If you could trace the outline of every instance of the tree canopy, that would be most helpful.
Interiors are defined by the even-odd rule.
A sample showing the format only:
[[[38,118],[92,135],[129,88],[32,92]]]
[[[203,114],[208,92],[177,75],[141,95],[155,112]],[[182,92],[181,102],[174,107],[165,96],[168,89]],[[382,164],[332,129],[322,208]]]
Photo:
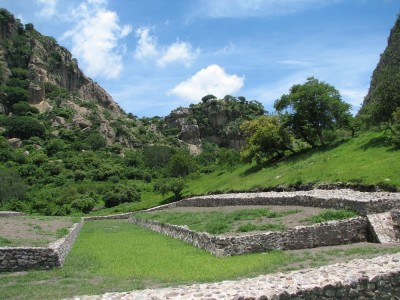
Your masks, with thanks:
[[[318,140],[321,144],[325,144],[324,135],[324,130],[338,128],[348,124],[351,117],[349,110],[351,106],[342,101],[339,91],[329,84],[318,80],[313,77],[309,77],[306,83],[293,85],[290,90],[290,93],[283,96],[275,102],[274,106],[276,110],[284,115],[286,127],[291,129],[296,136],[302,139],[313,147],[316,147]]]
[[[263,158],[268,158],[275,155],[280,156],[284,156],[284,151],[288,150],[293,151],[291,148],[291,136],[286,128],[282,127],[280,123],[280,118],[277,116],[263,116],[253,120],[244,122],[241,126],[241,130],[245,139],[247,144],[243,149],[241,153],[241,156],[244,162],[251,162],[254,158],[257,163],[261,163]]]

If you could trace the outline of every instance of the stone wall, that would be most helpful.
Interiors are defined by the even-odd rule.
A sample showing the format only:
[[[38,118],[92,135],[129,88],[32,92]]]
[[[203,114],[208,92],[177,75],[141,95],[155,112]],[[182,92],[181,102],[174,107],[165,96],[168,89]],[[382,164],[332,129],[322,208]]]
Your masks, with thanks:
[[[132,213],[133,212],[128,212],[130,213],[125,213],[112,215],[102,216],[97,216],[83,217],[83,220],[86,221],[104,220],[111,219],[127,219],[131,217]]]
[[[135,224],[189,243],[197,247],[205,250],[217,256],[240,255],[240,254],[264,252],[270,250],[284,250],[301,249],[346,244],[366,241],[368,234],[368,220],[364,217],[358,217],[340,221],[335,221],[318,224],[311,226],[300,226],[286,231],[249,234],[233,236],[214,236],[207,233],[200,233],[192,231],[186,227],[162,223],[157,221],[137,218],[133,216],[130,221]]]
[[[83,224],[83,220],[79,223],[76,223],[71,229],[69,234],[67,236],[52,243],[47,247],[0,247],[0,272],[9,271],[23,271],[33,269],[48,269],[62,266],[69,251],[74,243],[77,236]]]
[[[0,218],[5,217],[15,217],[24,216],[25,214],[26,213],[11,211],[0,211]]]
[[[270,205],[301,206],[339,209],[344,208],[352,209],[363,215],[388,211],[395,208],[400,208],[400,193],[374,192],[361,192],[350,190],[313,190],[309,191],[285,192],[242,193],[202,196],[185,199],[180,201],[157,207],[150,209],[152,211],[176,207],[205,207],[228,206],[251,205]]]

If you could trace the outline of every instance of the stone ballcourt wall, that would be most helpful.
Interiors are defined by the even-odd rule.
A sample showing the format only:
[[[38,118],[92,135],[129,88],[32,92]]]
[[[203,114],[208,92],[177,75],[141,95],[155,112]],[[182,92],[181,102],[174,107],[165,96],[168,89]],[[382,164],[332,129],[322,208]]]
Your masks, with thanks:
[[[314,207],[339,209],[344,208],[352,209],[363,215],[374,213],[379,213],[400,208],[400,193],[376,192],[361,192],[350,190],[313,190],[309,191],[285,192],[242,193],[202,196],[189,198],[172,203],[160,206],[147,210],[152,211],[178,207],[205,207],[228,206],[263,205],[303,206]]]
[[[0,218],[5,217],[14,217],[25,216],[25,213],[12,211],[0,211]]]
[[[85,217],[78,223],[74,224],[67,236],[58,240],[46,247],[0,247],[0,272],[19,271],[23,271],[33,269],[50,269],[56,267],[62,267],[66,258],[78,235],[85,221],[89,221],[111,219],[128,219],[131,215],[131,213],[126,213],[122,214],[119,214],[107,216],[101,216]],[[0,212],[0,217],[12,217],[23,216],[26,214],[15,212]]]
[[[215,236],[203,232],[199,233],[182,226],[167,224],[152,220],[143,219],[132,216],[129,220],[135,224],[189,243],[197,247],[205,250],[217,256],[225,256],[264,252],[271,250],[287,250],[313,248],[317,247],[338,245],[361,242],[366,242],[369,234],[368,225],[368,221],[366,217],[358,217],[340,221],[335,221],[318,224],[311,226],[300,226],[286,231],[249,234],[233,236]]]
[[[33,269],[48,269],[62,266],[83,224],[83,220],[80,223],[76,223],[71,229],[69,234],[67,236],[52,243],[47,247],[0,247],[0,272],[11,271],[23,271]]]

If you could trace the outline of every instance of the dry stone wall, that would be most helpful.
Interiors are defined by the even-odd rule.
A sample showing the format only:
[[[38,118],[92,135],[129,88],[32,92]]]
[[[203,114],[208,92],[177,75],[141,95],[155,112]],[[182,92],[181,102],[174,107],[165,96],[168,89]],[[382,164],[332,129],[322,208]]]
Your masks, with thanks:
[[[339,209],[344,208],[350,208],[364,215],[372,213],[378,213],[400,208],[400,193],[376,192],[361,192],[350,190],[313,190],[309,191],[281,192],[243,193],[202,196],[190,198],[151,209],[152,210],[159,210],[174,207],[206,207],[246,205],[273,205],[302,206]]]
[[[24,216],[25,214],[21,212],[9,211],[0,211],[0,218],[5,217],[15,217]]]
[[[271,250],[285,250],[300,249],[347,244],[352,243],[363,242],[367,240],[368,232],[368,221],[366,217],[358,217],[340,221],[335,221],[318,224],[311,226],[300,226],[286,231],[276,232],[270,232],[232,236],[216,236],[205,233],[201,233],[192,231],[186,227],[162,223],[157,221],[138,218],[133,216],[130,221],[135,224],[189,243],[195,246],[218,256],[239,255],[247,253],[254,253],[263,252]]]
[[[74,225],[67,236],[52,243],[47,247],[0,247],[0,272],[11,271],[23,271],[33,269],[49,269],[62,266],[83,224],[83,220],[81,222]]]

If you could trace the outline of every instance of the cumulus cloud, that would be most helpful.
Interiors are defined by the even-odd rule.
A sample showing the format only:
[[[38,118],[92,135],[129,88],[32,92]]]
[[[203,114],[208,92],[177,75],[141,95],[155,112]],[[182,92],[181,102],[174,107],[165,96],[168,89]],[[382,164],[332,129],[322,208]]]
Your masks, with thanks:
[[[296,13],[304,10],[331,4],[342,1],[343,0],[249,0],[245,1],[241,0],[199,0],[195,9],[195,15],[216,18],[234,18],[253,17],[273,15],[286,15]]]
[[[113,11],[106,9],[107,4],[107,0],[86,0],[73,10],[72,16],[75,21],[73,28],[66,32],[63,37],[71,39],[72,43],[72,53],[83,63],[85,71],[91,76],[99,76],[107,78],[116,78],[121,73],[123,66],[122,60],[125,48],[121,41],[125,37],[130,34],[132,30],[129,25],[120,26],[118,15]]]
[[[155,37],[150,35],[149,32],[150,32],[150,28],[146,27],[142,27],[136,30],[136,36],[139,38],[137,47],[133,56],[137,59],[143,60],[148,58],[152,58],[156,56],[158,56],[157,43],[156,39]]]
[[[150,27],[142,27],[136,30],[136,36],[138,37],[138,41],[136,49],[134,53],[134,58],[141,60],[154,59],[157,65],[161,67],[164,67],[169,64],[176,63],[182,63],[186,66],[190,66],[193,61],[201,51],[198,49],[194,50],[191,44],[187,42],[179,41],[175,42],[168,46],[162,47],[158,45],[156,37],[150,33],[151,29]]]
[[[212,94],[217,97],[221,98],[228,94],[233,94],[240,90],[244,83],[244,77],[240,77],[235,74],[233,75],[227,74],[224,69],[217,65],[211,65],[202,69],[190,78],[180,83],[170,91],[170,93],[189,101],[196,101],[200,98],[208,94]]]
[[[49,18],[55,15],[57,11],[56,10],[58,0],[36,0],[36,3],[42,7],[42,8],[37,14],[38,16],[46,18]]]
[[[161,57],[157,60],[157,64],[162,67],[170,63],[178,62],[182,62],[185,66],[190,66],[193,60],[196,58],[200,51],[199,49],[193,50],[191,44],[186,42],[181,42],[179,41],[172,44],[166,49]]]

